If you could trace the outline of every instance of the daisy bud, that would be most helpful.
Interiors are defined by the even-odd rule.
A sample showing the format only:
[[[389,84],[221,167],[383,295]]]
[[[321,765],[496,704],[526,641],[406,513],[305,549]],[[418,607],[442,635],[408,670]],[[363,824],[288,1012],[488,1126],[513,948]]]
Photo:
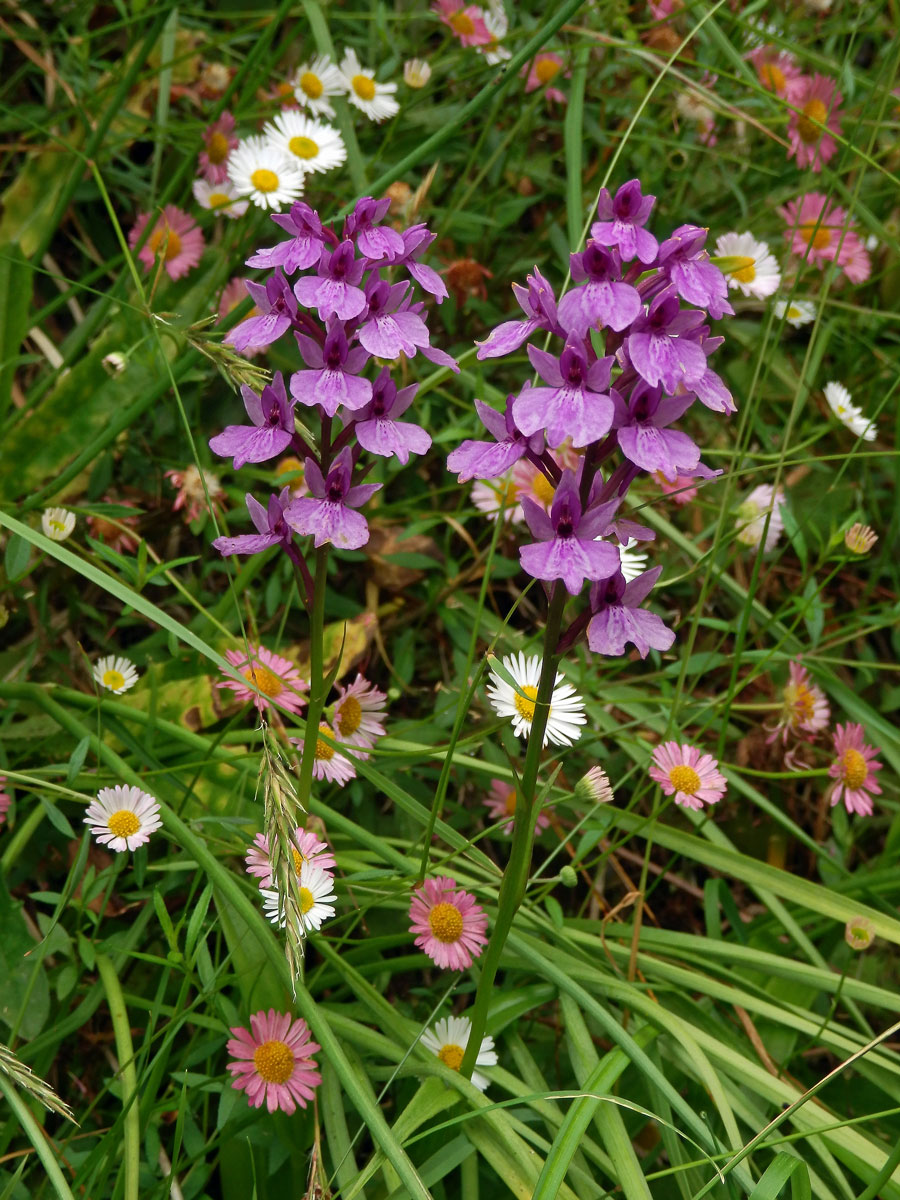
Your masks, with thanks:
[[[845,932],[845,940],[850,947],[855,950],[866,950],[874,940],[874,926],[869,919],[862,917],[855,917],[846,923]]]
[[[851,553],[858,555],[867,554],[874,546],[878,539],[872,527],[856,522],[844,535],[844,544]]]
[[[575,784],[574,793],[575,799],[583,805],[593,805],[610,802],[615,798],[607,775],[601,767],[595,765]]]
[[[567,887],[572,887],[576,885],[577,881],[577,873],[571,865],[567,864],[560,869],[559,875],[559,879],[562,884]]]
[[[404,81],[410,88],[419,89],[425,87],[431,77],[431,68],[426,61],[419,59],[411,59],[404,63],[403,74]]]

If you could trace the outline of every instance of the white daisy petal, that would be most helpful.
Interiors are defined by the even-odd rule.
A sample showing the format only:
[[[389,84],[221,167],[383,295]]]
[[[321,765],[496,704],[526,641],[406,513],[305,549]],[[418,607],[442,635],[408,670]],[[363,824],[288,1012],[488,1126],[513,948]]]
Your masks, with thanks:
[[[100,789],[95,800],[88,805],[84,822],[89,825],[92,834],[99,843],[116,852],[133,851],[148,841],[151,833],[162,827],[159,805],[154,797],[135,786],[118,785]]]
[[[307,861],[303,863],[299,874],[298,883],[300,902],[299,923],[304,933],[320,929],[324,920],[334,916],[336,897],[333,878],[330,872]],[[286,923],[285,905],[277,889],[260,889],[264,900],[264,914],[275,926],[284,927]]]
[[[295,162],[302,172],[307,173],[328,171],[340,165],[346,160],[347,154],[342,137],[336,129],[301,112],[289,109],[284,111],[264,127],[263,133],[270,143]]]
[[[833,413],[837,416],[841,423],[858,437],[866,441],[873,441],[877,435],[876,427],[873,422],[865,417],[861,409],[851,402],[851,394],[845,386],[832,380],[823,389],[826,400]]]
[[[254,136],[240,142],[228,159],[229,178],[238,196],[245,196],[259,208],[280,210],[290,205],[301,196],[303,189],[303,173],[295,161],[262,137]]]
[[[45,536],[54,541],[61,542],[67,539],[73,531],[76,521],[75,514],[61,507],[52,507],[44,510],[41,519],[42,530]]]
[[[396,115],[399,111],[399,103],[392,97],[398,86],[394,83],[386,84],[377,83],[374,78],[374,71],[362,67],[354,49],[346,50],[340,65],[340,70],[344,80],[349,102],[359,109],[372,121],[379,122]]]
[[[784,320],[794,328],[799,328],[810,323],[815,320],[816,312],[815,306],[812,302],[804,300],[794,300],[788,301],[780,300],[775,302],[775,315],[779,321]]]
[[[729,287],[739,289],[744,296],[763,299],[776,292],[781,280],[780,268],[774,256],[770,253],[768,243],[756,239],[752,234],[730,232],[718,237],[716,244],[716,256],[743,260],[730,270],[723,268]]]
[[[452,1069],[458,1070],[468,1043],[471,1031],[471,1021],[464,1017],[450,1017],[438,1020],[433,1027],[422,1034],[420,1043]],[[485,1036],[482,1040],[476,1060],[476,1065],[482,1067],[497,1066],[498,1060],[492,1036]],[[478,1072],[473,1072],[471,1081],[479,1090],[484,1091],[490,1082],[488,1078]]]
[[[295,73],[293,80],[295,98],[300,105],[316,115],[334,116],[334,110],[329,97],[344,94],[347,90],[346,82],[338,67],[326,57],[320,55],[308,63],[302,64]]]
[[[642,552],[629,549],[625,546],[620,546],[619,550],[621,571],[626,583],[631,582],[647,569],[648,555]]]
[[[99,659],[93,668],[93,678],[101,686],[117,694],[127,691],[136,683],[139,677],[134,664],[129,660],[121,656],[110,655]]]
[[[233,184],[229,180],[215,185],[202,177],[194,180],[192,189],[195,200],[200,206],[217,214],[234,219],[246,214],[249,202],[240,198]]]
[[[514,733],[520,737],[529,737],[534,715],[534,704],[540,679],[542,660],[540,656],[526,657],[523,652],[501,659],[502,665],[515,682],[516,687],[511,686],[492,667],[491,682],[487,688],[491,703],[498,715],[512,718]],[[586,721],[584,703],[572,685],[565,683],[562,675],[558,671],[551,696],[550,709],[542,744],[571,745],[580,737],[581,727]]]

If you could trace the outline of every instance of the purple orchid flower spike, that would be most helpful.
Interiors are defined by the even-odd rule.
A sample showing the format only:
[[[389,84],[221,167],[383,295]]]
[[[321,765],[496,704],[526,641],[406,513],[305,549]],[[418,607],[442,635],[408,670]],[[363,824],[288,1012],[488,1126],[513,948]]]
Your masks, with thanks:
[[[260,249],[246,261],[248,266],[266,268],[281,266],[288,276],[298,269],[305,269],[318,263],[325,240],[319,215],[306,202],[298,201],[293,204],[289,212],[270,214],[273,221],[291,235],[290,239],[279,243],[273,247]]]
[[[598,329],[608,327],[618,332],[626,328],[643,310],[641,298],[637,290],[631,285],[621,281],[621,268],[616,256],[591,240],[583,253],[570,255],[571,275],[576,282],[587,281],[584,286],[569,291],[561,300],[559,306],[559,320],[565,332],[584,338],[592,327]]]
[[[734,310],[727,299],[727,282],[722,272],[710,260],[704,248],[708,230],[687,223],[675,229],[672,235],[662,243],[659,249],[659,267],[675,287],[679,295],[689,303],[705,308],[714,319],[733,314]]]
[[[219,537],[211,544],[224,556],[235,554],[257,554],[275,545],[281,545],[287,549],[292,546],[292,532],[284,520],[284,511],[290,499],[291,487],[286,487],[277,495],[271,495],[266,509],[249,492],[245,497],[247,508],[258,533],[230,537]]]
[[[366,297],[363,289],[358,286],[361,281],[367,264],[365,259],[356,259],[352,241],[344,240],[333,252],[326,248],[322,248],[317,269],[317,275],[300,278],[294,285],[294,293],[299,303],[309,308],[316,308],[320,319],[324,321],[333,314],[341,320],[350,320],[362,313],[366,306]]]
[[[341,405],[352,411],[363,408],[372,399],[372,382],[358,375],[368,361],[369,355],[363,347],[349,347],[343,324],[333,319],[329,323],[324,346],[320,346],[314,339],[301,334],[295,335],[304,362],[312,369],[298,371],[290,377],[290,391],[296,401],[307,406],[320,405],[329,417],[333,417]]]
[[[696,467],[700,458],[700,450],[686,433],[666,428],[685,413],[695,400],[692,392],[665,398],[661,389],[640,381],[633,390],[627,405],[613,388],[610,393],[616,408],[615,425],[619,447],[628,460],[646,472],[660,471],[668,481],[674,482],[679,473],[685,474]]]
[[[429,345],[429,334],[426,324],[418,314],[402,308],[402,304],[410,285],[405,282],[390,285],[373,274],[366,286],[368,312],[358,331],[360,343],[371,354],[383,359],[396,359],[401,353],[413,358],[417,349]]]
[[[639,179],[632,179],[620,187],[613,199],[606,188],[601,189],[598,204],[598,221],[591,226],[591,238],[603,246],[616,246],[622,262],[628,262],[636,257],[645,265],[651,264],[658,253],[658,240],[643,227],[649,218],[656,198],[652,195],[643,196]]]
[[[355,431],[360,445],[370,452],[383,457],[396,457],[405,466],[411,453],[422,454],[428,450],[432,442],[430,435],[418,425],[397,420],[411,404],[418,389],[418,383],[399,390],[385,367],[375,381],[371,402],[360,412],[354,415]]]
[[[381,226],[380,223],[389,210],[391,202],[389,196],[378,201],[370,197],[363,197],[358,200],[352,213],[347,217],[344,227],[344,236],[354,239],[361,253],[374,262],[384,259],[391,260],[405,252],[404,240],[401,234],[389,226]]]
[[[403,254],[392,259],[392,266],[402,266],[421,287],[435,297],[439,305],[449,295],[442,277],[431,267],[417,260],[436,237],[422,222],[402,231],[402,238],[404,246]]]
[[[288,400],[281,372],[276,372],[272,382],[263,388],[262,394],[258,395],[245,385],[240,388],[246,410],[252,425],[231,425],[209,441],[210,448],[217,454],[224,457],[232,456],[235,471],[247,463],[265,462],[285,450],[291,443],[295,430],[292,405]]]
[[[512,288],[519,304],[526,316],[525,320],[503,322],[495,328],[484,342],[477,343],[479,347],[476,356],[480,360],[502,356],[514,352],[539,328],[562,335],[562,329],[558,321],[556,300],[552,287],[536,266],[533,274],[527,276],[527,289],[514,283]]]
[[[661,651],[669,650],[675,639],[675,633],[665,625],[660,617],[639,607],[658,580],[663,567],[654,567],[626,584],[621,570],[617,570],[611,577],[594,585],[590,594],[592,616],[587,633],[589,647],[593,652],[611,656],[624,655],[626,643],[634,644],[642,658],[646,658],[651,648]]]
[[[647,314],[636,320],[626,341],[628,354],[633,366],[648,383],[654,386],[661,384],[667,393],[674,393],[680,383],[690,388],[707,370],[706,356],[698,343],[686,335],[703,322],[704,314],[697,310],[681,310],[673,288],[668,287],[654,299]]]
[[[485,479],[495,478],[503,474],[529,451],[539,455],[544,449],[544,436],[542,431],[527,437],[520,431],[513,418],[514,395],[507,396],[505,413],[501,414],[480,400],[475,400],[475,406],[483,425],[496,438],[495,442],[466,440],[447,457],[447,469],[458,473],[458,480],[461,484],[474,478]]]
[[[521,502],[530,530],[540,541],[520,547],[520,560],[522,567],[535,578],[545,581],[561,579],[571,595],[578,595],[585,579],[596,580],[605,578],[619,567],[619,551],[609,543],[594,540],[607,524],[619,501],[614,500],[582,513],[577,476],[568,468],[563,473],[555,492],[549,516],[542,507],[529,497],[523,497]]]
[[[284,518],[294,531],[301,535],[313,535],[316,548],[329,541],[340,549],[358,549],[367,543],[369,536],[368,526],[364,517],[354,510],[367,501],[382,485],[376,484],[351,486],[353,463],[350,447],[345,447],[335,459],[325,479],[316,462],[308,457],[305,462],[305,478],[312,496],[293,500],[284,511]]]
[[[719,375],[707,365],[707,368],[700,377],[691,383],[691,389],[705,406],[713,411],[730,414],[737,411],[732,394]],[[707,326],[702,326],[690,332],[688,336],[699,343],[707,358],[725,341],[721,336],[713,337],[708,336],[709,330]]]
[[[225,344],[233,346],[239,353],[249,349],[262,348],[276,341],[292,324],[298,312],[298,307],[289,284],[281,270],[277,269],[264,285],[248,280],[244,284],[262,315],[246,318],[227,334],[224,340]]]
[[[559,358],[532,346],[528,346],[528,354],[534,368],[549,387],[525,387],[514,402],[513,413],[518,428],[527,436],[545,428],[548,444],[558,446],[568,437],[576,449],[604,437],[611,427],[614,414],[613,404],[607,393],[613,358],[607,357],[590,364],[579,339],[570,335]]]

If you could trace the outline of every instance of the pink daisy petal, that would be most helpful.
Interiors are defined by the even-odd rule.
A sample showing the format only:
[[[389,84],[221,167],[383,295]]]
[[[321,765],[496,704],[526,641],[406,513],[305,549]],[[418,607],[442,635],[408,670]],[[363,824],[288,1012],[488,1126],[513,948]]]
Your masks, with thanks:
[[[268,650],[264,647],[249,645],[249,654],[242,651],[226,650],[225,657],[248,681],[247,686],[229,678],[216,684],[216,688],[224,688],[234,691],[239,700],[254,703],[260,712],[271,705],[271,701],[275,700],[281,709],[297,713],[307,700],[298,693],[308,689],[308,682],[302,679],[297,668],[293,662]]]
[[[660,784],[664,794],[673,796],[677,804],[697,810],[701,809],[704,804],[716,804],[725,793],[727,782],[718,770],[718,762],[712,755],[702,754],[696,747],[671,741],[654,748],[649,775]]]

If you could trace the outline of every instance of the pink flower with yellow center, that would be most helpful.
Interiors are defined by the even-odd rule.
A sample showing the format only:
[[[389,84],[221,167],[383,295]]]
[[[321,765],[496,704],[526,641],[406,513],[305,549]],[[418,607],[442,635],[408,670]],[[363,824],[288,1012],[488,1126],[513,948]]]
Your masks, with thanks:
[[[517,798],[517,793],[515,787],[511,782],[494,779],[491,783],[490,793],[485,799],[484,803],[490,817],[495,821],[508,818],[502,830],[505,835],[512,835]],[[544,812],[539,812],[536,820],[535,829],[537,835],[549,826],[549,818]]]
[[[305,1020],[271,1010],[260,1011],[250,1017],[251,1031],[241,1027],[231,1028],[232,1038],[228,1040],[227,1049],[233,1060],[226,1067],[234,1076],[232,1087],[246,1092],[250,1107],[260,1107],[265,1100],[269,1114],[279,1110],[291,1115],[298,1105],[304,1109],[321,1080],[313,1054],[322,1048],[312,1040]]]
[[[96,798],[87,807],[84,822],[89,825],[91,833],[99,843],[117,852],[134,851],[149,841],[150,835],[161,827],[160,808],[156,799],[136,786],[117,785],[100,789]]]
[[[216,121],[206,128],[202,134],[204,149],[199,156],[199,165],[202,174],[208,182],[215,184],[224,183],[227,179],[227,163],[232,150],[238,146],[238,138],[234,136],[235,120],[230,112],[224,111]]]
[[[297,713],[307,700],[299,693],[308,689],[308,682],[302,678],[295,664],[289,660],[270,651],[264,647],[249,645],[248,652],[231,650],[225,651],[225,657],[248,682],[244,685],[233,679],[227,679],[217,683],[216,687],[234,691],[238,700],[254,703],[260,712],[271,706],[272,701],[276,701],[281,709]]]
[[[455,880],[447,876],[426,880],[414,890],[409,912],[411,933],[416,934],[415,945],[425,952],[438,967],[459,970],[467,969],[481,953],[486,942],[487,916],[471,894],[457,887]]]
[[[789,100],[795,109],[788,123],[789,150],[788,158],[796,156],[798,168],[810,167],[817,174],[834,155],[837,145],[830,133],[841,135],[840,108],[842,96],[831,79],[818,74],[809,77],[803,76],[790,87]]]
[[[802,79],[802,73],[793,56],[775,46],[765,45],[754,49],[747,56],[755,69],[760,83],[763,87],[781,97],[788,98],[791,90],[797,80]]]
[[[882,765],[876,758],[878,751],[864,741],[864,730],[861,724],[849,723],[845,726],[838,724],[833,737],[833,748],[835,759],[828,768],[828,773],[837,782],[831,787],[830,802],[833,807],[842,799],[848,812],[867,816],[873,813],[872,795],[882,794],[874,773],[882,769]]]
[[[335,744],[342,741],[333,728],[323,721],[319,726],[319,736],[316,742],[314,752],[313,775],[315,779],[336,783],[342,787],[357,775],[352,762]],[[291,738],[290,741],[302,751],[303,739]]]
[[[299,878],[303,866],[307,863],[329,873],[336,865],[336,860],[327,843],[318,839],[314,833],[298,827],[294,831],[292,837],[291,855],[295,872]],[[254,839],[253,845],[248,849],[245,860],[247,873],[258,878],[259,889],[270,889],[275,887],[273,876],[268,837],[263,833],[258,833]]]
[[[662,744],[654,749],[649,774],[659,784],[666,795],[674,795],[675,803],[697,810],[702,809],[703,805],[717,803],[725,793],[727,784],[723,775],[719,772],[717,760],[711,755],[702,753],[695,747],[670,741]]]
[[[337,738],[342,744],[370,749],[379,737],[384,736],[386,694],[357,673],[355,680],[348,686],[338,685],[338,698],[332,706],[332,722]],[[364,753],[357,756],[365,758],[370,757]]]
[[[475,5],[465,5],[458,0],[438,0],[431,8],[459,40],[462,47],[484,46],[491,42],[492,36],[485,22],[483,10]]]
[[[523,67],[523,72],[526,76],[525,91],[528,93],[543,87],[548,100],[566,103],[566,95],[557,88],[550,85],[563,69],[564,61],[561,55],[553,52],[541,52],[532,60],[526,71]]]
[[[167,204],[155,221],[152,230],[138,253],[138,257],[148,271],[153,268],[158,258],[162,259],[165,271],[172,280],[177,280],[186,274],[199,263],[204,247],[203,234],[191,216],[173,205]],[[140,213],[129,234],[128,242],[131,249],[136,246],[151,218],[150,213]]]
[[[180,471],[172,469],[165,472],[165,476],[178,491],[172,507],[174,512],[184,508],[184,520],[189,523],[197,519],[207,508],[207,496],[210,505],[216,509],[224,494],[217,476],[190,463],[184,470]]]

